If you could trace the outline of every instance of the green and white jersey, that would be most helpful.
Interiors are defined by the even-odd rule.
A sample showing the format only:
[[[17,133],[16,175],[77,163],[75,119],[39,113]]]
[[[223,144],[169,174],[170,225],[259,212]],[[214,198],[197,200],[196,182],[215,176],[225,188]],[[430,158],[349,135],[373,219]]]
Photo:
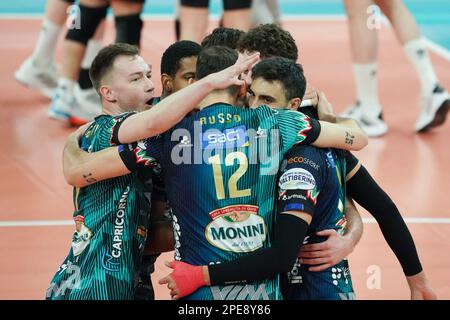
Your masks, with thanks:
[[[316,139],[320,131],[320,124],[299,112],[284,110],[274,110],[264,106],[254,109],[244,109],[225,104],[214,104],[183,120],[172,129],[158,137],[147,139],[145,145],[138,148],[121,147],[121,156],[128,168],[139,167],[148,158],[157,160],[163,167],[168,200],[172,207],[176,242],[175,259],[195,265],[205,265],[233,260],[248,253],[271,245],[271,238],[276,197],[276,187],[278,168],[283,156],[295,143],[310,143]],[[278,277],[274,277],[263,281],[240,285],[201,288],[186,298],[191,299],[239,300],[281,299]]]
[[[56,273],[47,291],[47,299],[72,299],[76,300],[109,299],[134,299],[134,278],[140,263],[146,239],[148,222],[150,211],[150,204],[144,193],[143,185],[136,172],[124,176],[99,182],[83,188],[75,188],[73,196],[75,210],[73,216],[75,223],[75,230],[72,240],[71,248],[67,257]],[[103,115],[96,118],[94,123],[89,127],[82,138],[81,147],[88,152],[95,152],[111,146],[115,145],[115,128],[128,114],[123,114],[118,116]]]

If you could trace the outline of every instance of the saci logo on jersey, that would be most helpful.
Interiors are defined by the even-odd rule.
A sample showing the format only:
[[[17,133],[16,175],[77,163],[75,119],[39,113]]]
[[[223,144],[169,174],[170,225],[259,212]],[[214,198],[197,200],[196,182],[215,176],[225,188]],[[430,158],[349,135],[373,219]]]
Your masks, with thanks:
[[[301,189],[302,190],[311,190],[315,188],[316,183],[314,178],[312,174],[306,170],[302,168],[295,168],[288,170],[280,177],[279,181],[279,185],[280,189],[289,190]]]
[[[237,147],[241,147],[245,145],[248,140],[247,134],[245,125],[227,129],[226,128],[223,132],[219,130],[215,129],[209,129],[204,132],[201,137],[202,145],[202,149],[230,148]]]
[[[81,254],[89,244],[93,234],[90,229],[85,226],[84,223],[84,216],[82,215],[78,215],[74,217],[75,224],[76,226],[76,230],[74,233],[72,240],[72,249],[74,256],[77,256]]]
[[[239,253],[255,251],[263,246],[267,233],[267,228],[263,218],[258,215],[258,207],[250,205],[235,205],[215,210],[209,214],[213,221],[207,225],[205,232],[206,238],[210,244],[222,250]]]

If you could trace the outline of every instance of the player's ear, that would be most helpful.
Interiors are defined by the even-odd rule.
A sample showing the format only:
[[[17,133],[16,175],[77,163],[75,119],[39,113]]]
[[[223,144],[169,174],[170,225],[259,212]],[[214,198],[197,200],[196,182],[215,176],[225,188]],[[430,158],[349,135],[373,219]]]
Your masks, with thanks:
[[[302,99],[301,101],[301,99],[297,97],[298,98],[294,98],[290,100],[289,101],[288,105],[288,109],[292,110],[296,110],[300,107]]]
[[[161,76],[161,80],[162,86],[164,91],[168,92],[169,94],[173,92],[173,81],[172,77],[164,73]]]
[[[189,78],[188,83],[190,85],[197,81],[197,79],[193,78]]]
[[[117,97],[115,93],[110,87],[106,85],[102,85],[99,89],[99,92],[102,98],[111,103],[113,103],[117,102]]]
[[[244,84],[239,86],[238,89],[238,98],[246,97],[248,89],[248,86],[246,82],[244,82]]]

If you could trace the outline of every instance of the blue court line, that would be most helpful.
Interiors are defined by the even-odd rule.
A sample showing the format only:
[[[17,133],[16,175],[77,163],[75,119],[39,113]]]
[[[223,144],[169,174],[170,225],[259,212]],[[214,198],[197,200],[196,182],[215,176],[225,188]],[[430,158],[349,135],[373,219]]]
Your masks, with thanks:
[[[450,0],[405,0],[406,4],[413,14],[417,21],[424,36],[450,51]],[[346,15],[341,0],[279,0],[282,13],[288,15]],[[0,2],[0,15],[11,14],[42,14],[44,11],[46,0],[24,0],[8,1],[4,0]],[[175,0],[147,0],[144,9],[144,14],[159,15],[173,15],[175,11]],[[222,7],[222,0],[210,0],[210,10],[212,14],[220,14]]]

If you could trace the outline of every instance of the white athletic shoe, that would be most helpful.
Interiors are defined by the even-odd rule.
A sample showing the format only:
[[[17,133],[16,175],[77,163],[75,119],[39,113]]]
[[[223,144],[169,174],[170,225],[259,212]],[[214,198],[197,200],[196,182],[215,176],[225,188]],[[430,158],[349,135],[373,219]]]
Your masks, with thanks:
[[[378,117],[374,117],[364,114],[363,113],[361,117],[358,121],[362,129],[366,132],[369,137],[379,137],[387,133],[388,129],[387,125],[384,121],[381,113]]]
[[[48,116],[53,119],[65,122],[68,122],[73,110],[76,106],[77,102],[74,96],[65,92],[65,90],[58,89],[53,97],[50,105],[48,111]]]
[[[383,135],[387,133],[388,129],[387,125],[384,121],[382,117],[382,112],[378,111],[383,109],[379,106],[376,108],[363,108],[360,102],[356,100],[356,103],[345,110],[341,115],[342,117],[346,117],[354,119],[359,123],[362,129],[366,132],[369,137],[378,137]]]
[[[434,127],[441,125],[445,122],[447,114],[450,108],[450,96],[448,92],[439,85],[437,85],[430,96],[422,98],[421,105],[421,113],[416,123],[415,129],[419,133],[425,132]]]
[[[358,120],[361,118],[362,114],[362,110],[361,106],[360,101],[356,101],[355,104],[354,104],[350,106],[343,112],[341,114],[342,117],[352,118],[356,120]]]
[[[15,79],[23,85],[32,89],[36,89],[41,91],[46,97],[52,98],[55,93],[57,87],[58,77],[57,73],[56,68],[53,64],[47,67],[40,67],[36,66],[32,59],[26,59],[15,73]]]
[[[101,101],[100,97],[94,88],[82,90],[79,86],[80,85],[76,85],[74,91],[74,95],[76,103],[72,109],[70,118],[69,120],[72,125],[78,126],[86,123],[92,121],[96,117],[102,113],[102,108]]]

